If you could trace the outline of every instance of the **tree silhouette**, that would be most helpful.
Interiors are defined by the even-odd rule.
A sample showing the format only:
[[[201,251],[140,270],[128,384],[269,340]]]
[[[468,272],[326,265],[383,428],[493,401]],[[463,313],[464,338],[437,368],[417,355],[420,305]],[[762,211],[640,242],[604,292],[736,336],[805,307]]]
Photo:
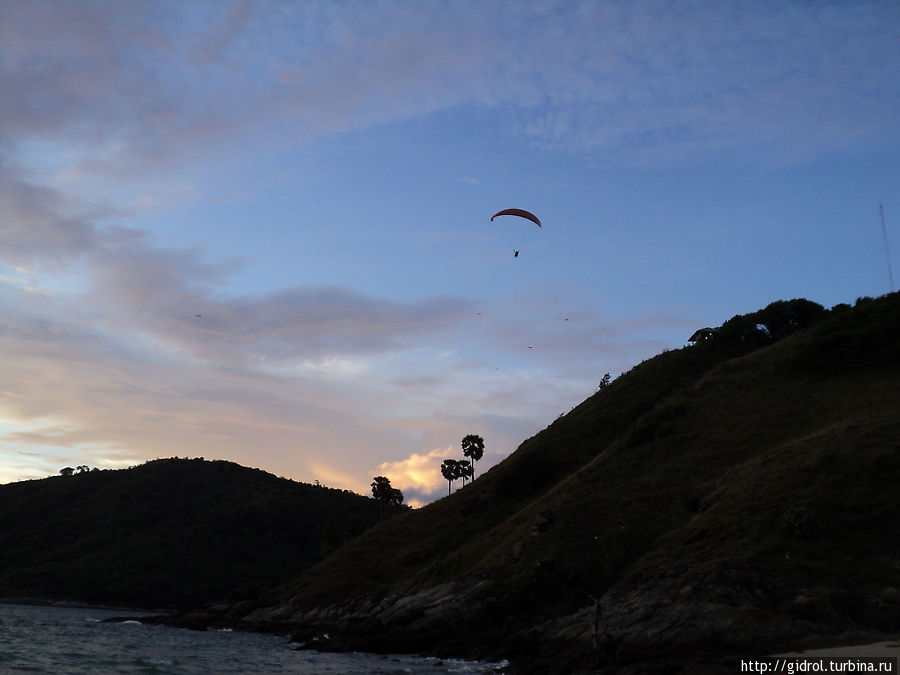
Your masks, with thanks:
[[[70,476],[74,474],[75,470],[74,468],[70,467],[66,467],[62,469],[61,469],[59,473],[63,476]]]
[[[465,485],[467,479],[472,479],[474,475],[474,466],[467,460],[461,460],[457,462],[456,469],[457,476],[463,480],[463,484]]]
[[[468,457],[472,460],[471,473],[471,477],[474,481],[474,463],[478,461],[483,457],[484,449],[484,440],[480,435],[470,434],[463,437],[461,444],[464,456]]]
[[[448,494],[449,496],[453,480],[459,479],[459,472],[458,461],[453,459],[445,459],[441,466],[441,472],[444,478],[448,480]]]
[[[403,496],[400,490],[392,487],[388,478],[383,476],[375,476],[371,485],[372,493],[375,500],[384,504],[394,506],[400,506],[403,502]]]

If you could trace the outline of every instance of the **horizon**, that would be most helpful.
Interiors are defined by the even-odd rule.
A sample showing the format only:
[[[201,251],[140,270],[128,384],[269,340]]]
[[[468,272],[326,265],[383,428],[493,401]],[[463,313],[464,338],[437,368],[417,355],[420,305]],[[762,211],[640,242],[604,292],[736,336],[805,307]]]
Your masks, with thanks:
[[[616,376],[661,351],[683,346],[694,331],[782,300],[805,297],[826,307],[892,292],[890,245],[897,249],[900,178],[900,55],[895,46],[900,6],[883,0],[821,7],[799,2],[747,6],[602,2],[458,3],[71,3],[7,0],[0,23],[0,87],[0,195],[0,483],[52,476],[63,466],[126,468],[166,455],[223,459],[302,482],[366,493],[373,476],[384,475],[417,507],[444,496],[441,460],[461,457],[460,440],[469,433],[486,439],[478,476],[594,392],[606,372]],[[541,227],[515,216],[490,217],[506,208],[524,208],[540,218]]]

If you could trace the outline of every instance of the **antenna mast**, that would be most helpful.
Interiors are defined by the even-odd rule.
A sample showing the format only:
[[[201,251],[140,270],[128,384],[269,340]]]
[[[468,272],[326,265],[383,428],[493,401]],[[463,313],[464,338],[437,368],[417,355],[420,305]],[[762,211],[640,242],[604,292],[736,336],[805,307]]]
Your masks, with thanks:
[[[885,223],[883,205],[879,204],[880,211],[882,232],[886,258],[891,290],[892,294],[894,291],[894,284],[890,253],[889,249]]]

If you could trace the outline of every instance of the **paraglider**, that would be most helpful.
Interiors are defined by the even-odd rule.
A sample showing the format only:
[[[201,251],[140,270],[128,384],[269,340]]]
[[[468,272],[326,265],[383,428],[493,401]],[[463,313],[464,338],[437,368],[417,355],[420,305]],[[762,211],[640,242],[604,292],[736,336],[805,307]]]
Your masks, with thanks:
[[[539,227],[541,227],[541,222],[538,217],[531,213],[522,209],[514,208],[508,208],[495,213],[491,218],[491,222],[498,216],[505,215],[518,216],[529,220],[535,223]]]
[[[530,212],[522,209],[514,208],[510,208],[499,211],[491,217],[491,221],[492,221],[499,216],[507,215],[520,217],[534,222],[539,227],[541,227],[541,222],[537,216]],[[514,258],[519,258],[519,249],[514,249]]]

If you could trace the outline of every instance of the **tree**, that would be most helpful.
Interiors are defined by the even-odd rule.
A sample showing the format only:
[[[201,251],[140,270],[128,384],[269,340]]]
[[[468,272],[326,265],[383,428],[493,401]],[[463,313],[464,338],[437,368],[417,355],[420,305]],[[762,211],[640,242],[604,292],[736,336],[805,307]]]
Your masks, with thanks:
[[[484,440],[480,435],[470,434],[463,437],[461,444],[464,456],[469,457],[472,461],[471,476],[474,481],[474,462],[478,461],[483,457],[484,449]]]
[[[606,373],[601,380],[599,385],[599,389],[605,389],[610,383],[611,378],[610,373]]]
[[[75,470],[74,468],[70,467],[66,467],[62,469],[59,472],[61,476],[70,476],[74,474]]]
[[[448,496],[450,493],[452,482],[459,477],[458,470],[458,461],[453,459],[445,459],[441,466],[441,472],[444,478],[448,480]]]
[[[467,479],[472,479],[474,475],[474,466],[467,460],[459,460],[456,465],[456,471],[457,477],[462,479],[464,486]]]
[[[388,478],[383,476],[375,476],[371,485],[373,497],[377,501],[390,506],[398,506],[402,505],[404,499],[401,490],[392,487]]]
[[[390,503],[395,506],[401,506],[404,500],[404,496],[400,490],[392,487],[391,498]]]

